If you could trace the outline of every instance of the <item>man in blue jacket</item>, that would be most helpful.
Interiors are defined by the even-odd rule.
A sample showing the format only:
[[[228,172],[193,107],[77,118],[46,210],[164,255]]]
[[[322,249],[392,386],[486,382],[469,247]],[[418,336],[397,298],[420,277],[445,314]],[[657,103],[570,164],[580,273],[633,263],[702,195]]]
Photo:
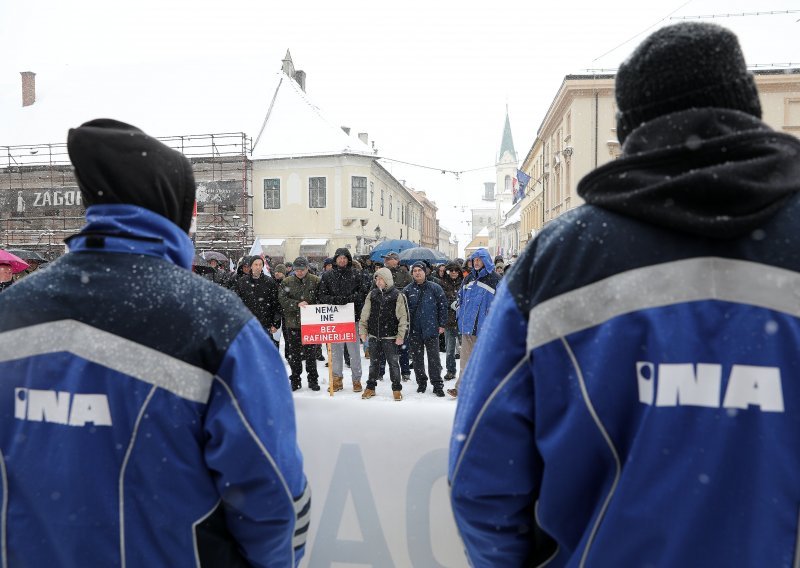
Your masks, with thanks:
[[[493,261],[487,249],[481,247],[469,256],[472,266],[470,272],[463,281],[458,293],[457,310],[458,329],[462,340],[460,356],[460,365],[459,376],[453,389],[448,389],[447,393],[453,397],[457,397],[460,383],[479,335],[486,319],[495,296],[496,289],[500,281],[500,276],[496,273]]]
[[[188,235],[196,190],[189,160],[133,126],[101,118],[69,131],[67,147],[87,211],[85,227],[68,241],[71,252],[4,292],[0,301],[0,507],[3,533],[2,566],[99,566],[236,566],[285,567],[299,564],[309,523],[310,497],[296,440],[293,404],[282,359],[261,325],[234,294],[190,272],[194,250]]]
[[[797,245],[800,215],[800,141],[763,124],[757,91],[734,34],[716,25],[693,22],[664,27],[648,37],[620,67],[616,77],[617,127],[623,156],[586,175],[577,188],[586,203],[546,225],[505,278],[463,381],[451,444],[449,475],[454,516],[473,566],[781,566],[797,564],[800,502],[800,380],[800,308],[800,249]]]
[[[446,296],[441,286],[426,279],[425,263],[417,262],[412,267],[411,273],[413,282],[405,287],[403,291],[407,299],[409,314],[409,348],[418,387],[417,393],[425,393],[429,378],[433,388],[433,394],[439,397],[444,397],[441,361],[439,355],[439,335],[443,333],[447,320]],[[425,354],[427,350],[428,369],[426,374],[425,365]]]

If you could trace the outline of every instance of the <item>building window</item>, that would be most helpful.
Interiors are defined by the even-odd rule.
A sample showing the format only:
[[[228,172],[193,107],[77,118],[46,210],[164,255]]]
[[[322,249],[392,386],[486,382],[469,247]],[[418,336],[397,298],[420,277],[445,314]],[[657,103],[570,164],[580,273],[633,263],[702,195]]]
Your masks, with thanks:
[[[391,195],[389,195],[389,213],[388,215],[390,219],[392,218],[393,210],[393,196]]]
[[[401,223],[404,224],[406,223],[406,207],[405,205],[401,205]]]
[[[505,191],[509,192],[512,191],[512,181],[511,176],[507,175],[505,177]]]
[[[367,208],[367,177],[361,177],[353,176],[351,179],[351,207],[356,208]]]
[[[326,208],[326,177],[311,177],[309,180],[309,207],[314,208]]]
[[[385,190],[381,189],[380,196],[380,215],[383,216],[384,214],[384,191]]]
[[[280,209],[280,179],[264,179],[264,209]]]
[[[370,211],[374,211],[374,182],[370,182]]]

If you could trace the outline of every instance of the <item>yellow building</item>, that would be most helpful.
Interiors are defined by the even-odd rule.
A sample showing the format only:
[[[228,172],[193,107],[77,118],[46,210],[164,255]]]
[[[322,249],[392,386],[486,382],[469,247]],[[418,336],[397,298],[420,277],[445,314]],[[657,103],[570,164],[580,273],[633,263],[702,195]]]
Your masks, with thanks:
[[[546,223],[583,202],[576,192],[579,180],[595,168],[619,156],[620,148],[616,134],[614,87],[614,74],[595,75],[567,75],[552,102],[520,169],[532,177],[520,206],[520,247],[524,246]],[[772,69],[754,71],[762,106],[763,120],[775,130],[800,135],[800,69]]]

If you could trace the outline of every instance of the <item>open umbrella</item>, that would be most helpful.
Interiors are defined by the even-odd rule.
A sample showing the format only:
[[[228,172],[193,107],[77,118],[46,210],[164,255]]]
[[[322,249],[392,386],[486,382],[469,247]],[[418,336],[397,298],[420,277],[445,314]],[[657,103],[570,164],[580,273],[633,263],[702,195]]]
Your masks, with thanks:
[[[201,254],[207,260],[216,260],[220,262],[228,263],[228,258],[224,254],[214,251],[207,251]]]
[[[417,244],[405,239],[390,239],[382,242],[375,246],[369,258],[374,262],[383,262],[383,256],[391,252],[395,252],[399,253],[403,251],[417,246]]]
[[[16,256],[25,261],[35,261],[39,263],[47,262],[47,260],[37,252],[23,249],[7,249],[6,253],[7,252],[12,254]]]
[[[6,264],[10,264],[12,269],[12,273],[16,274],[25,270],[29,267],[28,263],[16,256],[17,255],[12,254],[5,250],[0,250],[0,263]]]
[[[407,249],[400,253],[399,256],[400,264],[409,265],[419,261],[427,262],[431,264],[445,262],[448,260],[447,256],[440,252],[426,247],[416,247]]]
[[[192,264],[193,266],[193,271],[198,274],[211,273],[215,273],[215,268],[211,267],[207,260],[202,257],[202,256],[195,254]]]

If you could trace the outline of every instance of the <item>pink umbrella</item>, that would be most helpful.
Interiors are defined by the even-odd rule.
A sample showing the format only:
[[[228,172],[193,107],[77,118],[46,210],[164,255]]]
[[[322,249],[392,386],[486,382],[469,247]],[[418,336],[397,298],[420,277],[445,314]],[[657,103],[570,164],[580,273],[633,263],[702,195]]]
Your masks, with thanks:
[[[23,271],[29,268],[29,264],[24,261],[18,257],[4,250],[0,250],[0,264],[10,264],[13,273],[15,274]]]

